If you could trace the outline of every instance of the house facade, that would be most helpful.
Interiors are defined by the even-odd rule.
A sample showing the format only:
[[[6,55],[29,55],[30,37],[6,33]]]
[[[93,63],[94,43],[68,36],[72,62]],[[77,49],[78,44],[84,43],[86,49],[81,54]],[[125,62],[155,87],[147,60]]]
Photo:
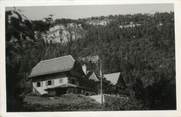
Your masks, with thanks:
[[[31,79],[32,83],[32,89],[34,94],[41,95],[61,95],[67,93],[79,93],[89,95],[94,94],[94,91],[93,91],[88,88],[84,86],[86,85],[82,85],[80,84],[84,84],[80,82],[86,80],[86,76],[83,71],[81,64],[80,64],[76,61],[74,59],[71,55],[67,55],[69,56],[64,56],[56,58],[40,61],[32,70],[31,75],[30,73],[29,79]]]

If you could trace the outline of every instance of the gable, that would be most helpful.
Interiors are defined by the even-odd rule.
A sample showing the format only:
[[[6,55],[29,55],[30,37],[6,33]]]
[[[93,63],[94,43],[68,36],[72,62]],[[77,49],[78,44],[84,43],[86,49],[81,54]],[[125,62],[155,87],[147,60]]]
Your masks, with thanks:
[[[94,72],[89,76],[89,80],[99,81],[99,80],[95,74]]]
[[[116,85],[118,81],[120,74],[120,72],[116,72],[118,73],[114,73],[106,74],[105,73],[104,78],[109,81],[114,85]]]

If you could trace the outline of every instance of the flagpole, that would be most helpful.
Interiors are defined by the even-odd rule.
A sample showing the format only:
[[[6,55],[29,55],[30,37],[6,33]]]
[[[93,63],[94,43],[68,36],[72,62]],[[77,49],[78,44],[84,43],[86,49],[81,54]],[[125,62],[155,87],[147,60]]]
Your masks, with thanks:
[[[99,69],[100,67],[100,75],[101,79],[100,86],[100,90],[101,100],[101,104],[103,104],[103,88],[102,77],[103,79],[102,69],[101,60],[99,60],[100,64],[99,62],[100,65]]]

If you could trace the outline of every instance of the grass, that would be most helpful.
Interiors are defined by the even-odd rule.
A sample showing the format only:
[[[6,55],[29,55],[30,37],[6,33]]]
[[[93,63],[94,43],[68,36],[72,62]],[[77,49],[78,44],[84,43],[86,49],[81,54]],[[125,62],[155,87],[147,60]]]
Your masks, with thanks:
[[[24,111],[92,111],[101,110],[101,105],[92,99],[88,97],[82,95],[68,94],[67,94],[60,97],[51,97],[53,98],[46,97],[30,96],[26,96],[24,99],[24,105],[23,107]]]
[[[123,97],[109,96],[105,96],[105,103],[106,104],[102,105],[91,98],[83,95],[73,94],[66,94],[59,97],[48,97],[30,96],[26,96],[24,99],[23,110],[21,111],[33,112],[33,111],[37,112],[50,111],[113,111],[128,110],[133,109],[138,107],[134,107],[132,106],[137,106],[137,104],[135,105],[129,104],[130,102],[131,101],[127,98]]]

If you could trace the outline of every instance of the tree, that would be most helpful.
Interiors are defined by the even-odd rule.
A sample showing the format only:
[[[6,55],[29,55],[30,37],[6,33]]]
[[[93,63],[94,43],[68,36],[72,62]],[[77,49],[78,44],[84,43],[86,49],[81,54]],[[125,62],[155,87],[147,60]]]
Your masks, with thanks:
[[[32,58],[29,58],[29,52],[34,44],[34,33],[32,29],[31,21],[30,21],[22,16],[21,13],[15,10],[11,11],[6,11],[6,72],[7,100],[7,110],[10,111],[17,111],[21,105],[20,102],[22,101],[20,97],[20,95],[22,92],[22,90],[20,82],[21,80],[26,78],[31,68],[29,62],[27,62],[27,61]]]

